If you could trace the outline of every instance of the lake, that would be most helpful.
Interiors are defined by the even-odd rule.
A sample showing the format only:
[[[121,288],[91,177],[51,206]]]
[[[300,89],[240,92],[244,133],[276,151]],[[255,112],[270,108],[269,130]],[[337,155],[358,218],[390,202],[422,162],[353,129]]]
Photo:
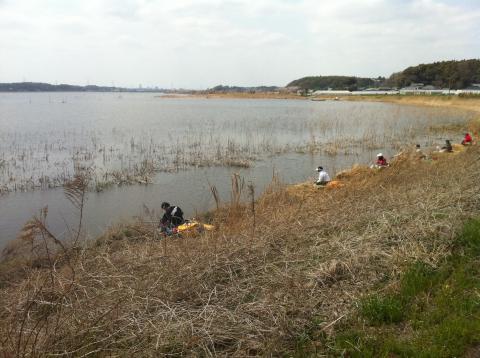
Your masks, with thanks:
[[[254,183],[256,193],[260,194],[271,181],[274,171],[285,184],[314,179],[316,166],[322,165],[332,174],[355,164],[369,164],[379,150],[390,157],[401,148],[418,142],[424,147],[440,146],[446,138],[459,142],[464,133],[447,130],[460,127],[471,115],[466,112],[442,108],[428,108],[371,102],[244,99],[165,98],[149,93],[0,93],[0,206],[0,247],[16,236],[24,223],[44,206],[48,206],[48,224],[56,234],[63,236],[73,224],[76,213],[64,195],[61,186],[79,172],[90,171],[92,179],[85,210],[86,227],[90,236],[98,235],[113,223],[142,214],[144,205],[159,212],[161,201],[167,201],[180,206],[189,217],[209,209],[214,205],[210,187],[215,185],[223,201],[229,201],[232,173],[239,173],[246,181]]]

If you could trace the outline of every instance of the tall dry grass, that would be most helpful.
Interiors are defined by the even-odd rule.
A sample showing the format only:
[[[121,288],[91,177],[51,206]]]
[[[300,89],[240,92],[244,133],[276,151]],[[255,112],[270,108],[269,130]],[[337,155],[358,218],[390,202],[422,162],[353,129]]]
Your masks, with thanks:
[[[475,146],[460,154],[447,154],[432,162],[411,160],[407,154],[401,157],[388,169],[376,171],[358,167],[351,176],[344,175],[345,186],[337,190],[317,189],[309,185],[285,187],[276,179],[270,188],[256,203],[243,206],[232,197],[235,209],[225,206],[213,214],[218,230],[190,239],[156,239],[150,224],[141,222],[116,228],[88,246],[75,250],[70,270],[60,250],[53,260],[41,266],[24,265],[22,278],[2,277],[0,296],[0,352],[5,356],[128,356],[198,356],[231,355],[235,356],[278,355],[292,352],[306,332],[318,340],[318,352],[322,351],[323,337],[335,333],[335,326],[348,314],[359,298],[381,281],[394,285],[404,266],[412,259],[420,259],[435,265],[448,254],[456,231],[464,220],[480,213],[479,148]],[[241,188],[238,177],[231,182],[234,188]]]

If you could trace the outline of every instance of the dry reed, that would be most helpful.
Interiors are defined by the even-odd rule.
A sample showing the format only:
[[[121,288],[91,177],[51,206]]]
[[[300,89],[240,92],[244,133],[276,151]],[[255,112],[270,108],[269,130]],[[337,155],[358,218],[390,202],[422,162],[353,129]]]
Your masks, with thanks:
[[[421,139],[434,144],[440,134],[444,137],[459,129],[468,113],[428,113],[423,109],[384,108],[383,114],[371,105],[353,104],[348,110],[337,107],[317,107],[312,116],[309,112],[275,118],[269,117],[253,120],[249,118],[237,120],[219,118],[215,121],[199,120],[192,124],[185,124],[168,133],[134,127],[126,129],[114,128],[110,131],[84,130],[59,131],[49,128],[43,128],[44,136],[25,127],[23,132],[10,132],[0,133],[0,193],[15,191],[41,190],[61,186],[73,179],[77,172],[92,168],[91,189],[101,191],[113,185],[138,184],[150,184],[157,172],[172,172],[197,167],[223,166],[237,168],[249,168],[255,160],[287,153],[319,153],[326,156],[352,155],[380,148],[398,149],[398,138],[403,138],[401,145]],[[302,103],[305,110],[310,103]]]

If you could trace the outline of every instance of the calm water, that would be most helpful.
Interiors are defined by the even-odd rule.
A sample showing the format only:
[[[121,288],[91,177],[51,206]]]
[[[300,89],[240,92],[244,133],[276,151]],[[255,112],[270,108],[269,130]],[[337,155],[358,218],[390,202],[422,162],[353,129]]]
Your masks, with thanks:
[[[0,196],[0,246],[16,236],[23,224],[44,206],[49,207],[49,222],[53,231],[62,235],[72,223],[75,213],[59,188],[45,189],[60,185],[74,175],[76,167],[91,168],[97,182],[114,175],[127,175],[135,173],[146,163],[157,171],[151,185],[134,185],[114,186],[100,193],[89,192],[86,208],[86,225],[91,236],[97,235],[112,223],[141,214],[144,205],[157,210],[164,200],[180,205],[189,216],[213,207],[209,185],[215,185],[224,201],[229,199],[231,174],[238,171],[247,181],[253,182],[258,194],[270,183],[274,169],[285,183],[313,179],[315,167],[322,163],[332,174],[355,163],[368,163],[379,150],[391,156],[402,145],[419,141],[424,145],[442,144],[445,134],[429,131],[432,126],[460,123],[466,120],[469,114],[440,109],[430,109],[389,104],[324,101],[263,100],[162,99],[150,94],[36,93],[17,94],[0,94],[0,187],[4,191],[16,191]],[[231,168],[225,162],[251,162],[249,169]]]

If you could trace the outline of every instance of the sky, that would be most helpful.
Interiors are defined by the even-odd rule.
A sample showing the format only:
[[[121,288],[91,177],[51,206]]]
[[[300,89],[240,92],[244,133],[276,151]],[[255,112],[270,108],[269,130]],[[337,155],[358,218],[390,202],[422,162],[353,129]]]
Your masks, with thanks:
[[[294,79],[311,75],[352,75],[369,77],[386,76],[415,64],[454,59],[480,58],[480,0],[0,0],[0,82],[18,82],[23,81],[76,84],[81,85],[91,84],[136,87],[186,88],[195,89],[209,88],[219,84],[246,86],[269,85],[283,86]]]

